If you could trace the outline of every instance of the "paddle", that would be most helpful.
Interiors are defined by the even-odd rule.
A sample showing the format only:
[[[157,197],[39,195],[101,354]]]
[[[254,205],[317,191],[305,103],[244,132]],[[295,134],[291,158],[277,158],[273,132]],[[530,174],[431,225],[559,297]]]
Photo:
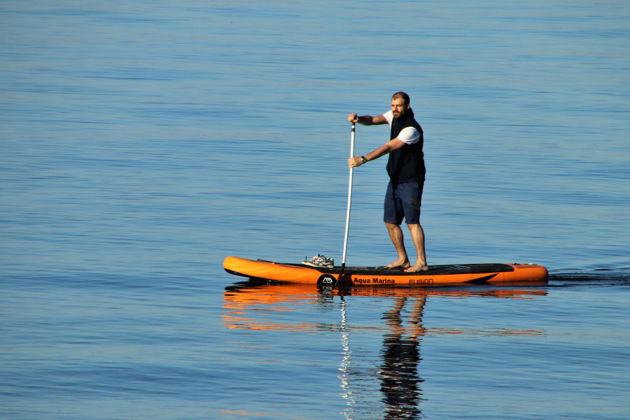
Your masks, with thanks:
[[[353,179],[353,168],[349,167],[349,172],[348,193],[347,202],[346,216],[344,238],[342,255],[341,266],[341,271],[338,280],[339,281],[343,275],[345,270],[347,250],[349,231],[351,208],[352,193]],[[355,127],[356,125],[354,121],[351,126],[350,147],[350,158],[354,157],[355,139]]]

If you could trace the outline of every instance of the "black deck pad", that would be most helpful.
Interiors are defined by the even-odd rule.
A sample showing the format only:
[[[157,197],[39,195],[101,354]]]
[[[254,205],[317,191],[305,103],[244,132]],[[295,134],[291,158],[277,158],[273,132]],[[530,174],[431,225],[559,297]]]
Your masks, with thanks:
[[[486,264],[468,264],[446,265],[437,265],[429,266],[429,271],[419,272],[417,274],[438,275],[464,274],[467,273],[487,273],[510,272],[515,270],[511,265],[496,263],[488,263]],[[381,267],[351,267],[347,266],[343,271],[347,274],[387,275],[406,275],[413,274],[404,271],[404,269],[398,268],[394,269]],[[332,268],[306,266],[314,268],[323,273],[337,274],[342,272],[342,266],[336,266]],[[287,264],[294,265],[302,266],[302,264]]]

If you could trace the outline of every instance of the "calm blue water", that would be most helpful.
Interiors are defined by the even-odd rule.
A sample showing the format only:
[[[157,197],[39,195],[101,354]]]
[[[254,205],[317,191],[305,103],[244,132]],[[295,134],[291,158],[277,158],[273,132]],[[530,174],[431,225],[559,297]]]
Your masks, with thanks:
[[[374,419],[385,418],[470,419],[626,419],[630,412],[630,255],[630,145],[630,7],[626,1],[442,2],[374,2],[296,1],[162,2],[8,0],[0,3],[0,333],[0,417],[10,419]],[[547,266],[552,274],[549,286],[510,288],[453,288],[426,290],[352,290],[341,294],[305,288],[243,284],[220,267],[226,255],[294,261],[320,253],[340,259],[345,212],[349,129],[346,113],[378,114],[388,109],[391,92],[406,89],[425,132],[428,173],[423,208],[429,264],[530,261]],[[354,265],[382,264],[394,257],[380,218],[385,181],[384,159],[356,169],[348,262]],[[358,127],[357,153],[368,152],[386,140],[386,127]]]

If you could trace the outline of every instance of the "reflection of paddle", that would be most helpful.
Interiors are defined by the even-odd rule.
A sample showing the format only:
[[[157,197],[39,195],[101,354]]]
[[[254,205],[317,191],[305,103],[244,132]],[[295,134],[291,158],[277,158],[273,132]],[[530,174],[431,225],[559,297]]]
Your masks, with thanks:
[[[350,218],[351,210],[352,188],[353,184],[353,168],[349,167],[349,172],[348,193],[344,237],[341,264],[341,271],[338,278],[337,283],[341,280],[345,270],[347,250],[349,231]],[[351,130],[350,143],[350,158],[354,157],[354,152],[356,124],[352,122]]]
[[[352,414],[356,402],[351,389],[350,388],[350,365],[352,356],[352,352],[350,348],[350,332],[347,325],[346,301],[343,294],[340,295],[341,301],[341,316],[340,327],[343,358],[339,370],[342,372],[339,378],[341,382],[342,394],[342,398],[344,398],[348,407],[345,411],[348,412],[345,414]]]

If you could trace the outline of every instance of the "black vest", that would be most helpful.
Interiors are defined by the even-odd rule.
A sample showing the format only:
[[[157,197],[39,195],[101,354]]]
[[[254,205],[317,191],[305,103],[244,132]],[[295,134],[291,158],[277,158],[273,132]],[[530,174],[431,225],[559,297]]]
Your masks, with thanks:
[[[420,139],[415,143],[411,145],[406,145],[390,153],[387,165],[387,169],[391,182],[396,183],[400,183],[424,180],[426,171],[424,162],[423,149],[423,131],[419,123],[415,120],[413,111],[409,108],[404,114],[402,118],[394,118],[391,127],[390,139],[395,139],[404,128],[411,126],[416,128],[420,134]]]

